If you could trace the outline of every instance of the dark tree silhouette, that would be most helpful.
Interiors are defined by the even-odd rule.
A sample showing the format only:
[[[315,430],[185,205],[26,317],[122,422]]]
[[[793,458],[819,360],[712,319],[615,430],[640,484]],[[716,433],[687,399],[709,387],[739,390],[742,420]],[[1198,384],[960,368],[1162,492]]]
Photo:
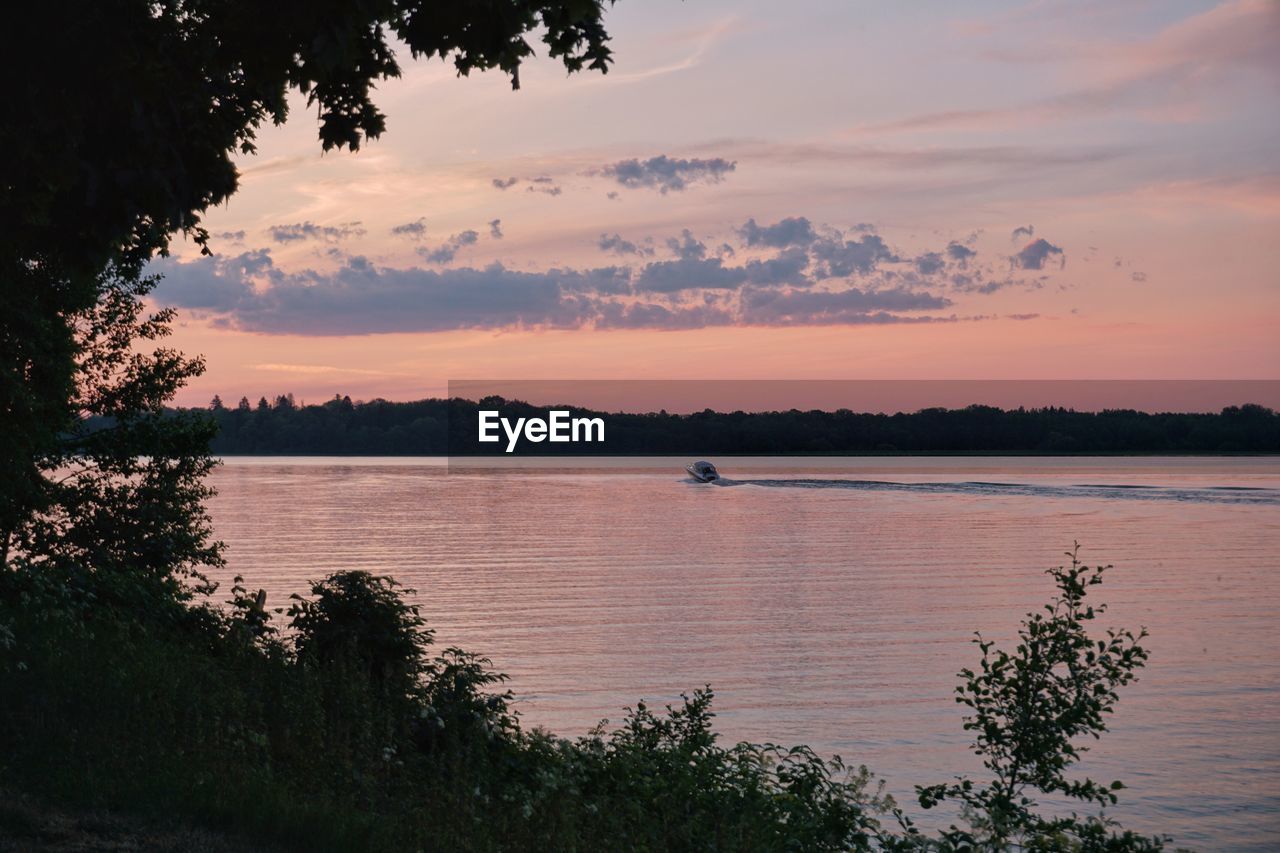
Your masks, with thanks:
[[[318,113],[320,147],[356,149],[385,130],[386,120],[371,98],[376,82],[400,74],[395,48],[404,44],[412,56],[450,60],[460,74],[498,68],[518,87],[520,63],[533,55],[533,33],[568,70],[606,70],[611,56],[602,19],[605,0],[502,0],[476,3],[387,0],[258,3],[250,0],[123,0],[106,4],[54,0],[8,8],[0,35],[0,62],[9,85],[0,88],[0,343],[0,538],[56,499],[40,468],[77,420],[78,348],[74,319],[95,310],[104,295],[103,270],[136,271],[181,232],[208,250],[209,235],[200,225],[203,212],[233,195],[239,180],[232,156],[251,151],[262,124],[286,121],[288,94],[297,89]]]
[[[994,454],[1280,452],[1280,414],[1252,403],[1214,413],[1147,413],[1128,410],[1081,412],[1063,408],[1001,410],[986,405],[893,414],[809,411],[616,414],[571,409],[576,416],[603,417],[607,423],[606,442],[597,444],[521,444],[522,455],[643,454],[702,455],[716,453],[788,454],[793,453],[877,454],[913,453]],[[212,413],[219,429],[211,447],[218,454],[389,455],[504,455],[505,443],[481,444],[475,439],[479,403],[460,399],[393,402],[378,400],[353,404],[349,397],[336,396],[322,405],[288,406],[259,404],[258,412],[225,409]],[[482,408],[498,408],[507,418],[545,417],[546,408],[489,397]]]
[[[175,412],[163,409],[175,390],[203,371],[203,362],[160,345],[169,332],[172,308],[149,314],[144,300],[157,279],[140,275],[136,265],[109,266],[98,281],[103,293],[97,305],[70,318],[75,331],[73,425],[58,437],[57,446],[35,461],[44,489],[40,511],[21,516],[0,539],[0,566],[38,571],[50,585],[59,584],[69,598],[92,603],[95,613],[109,608],[160,615],[181,612],[172,606],[210,588],[201,571],[221,564],[220,546],[211,540],[210,522],[202,503],[211,493],[203,478],[216,463],[207,450],[216,426],[206,410]],[[0,591],[12,579],[0,571]]]

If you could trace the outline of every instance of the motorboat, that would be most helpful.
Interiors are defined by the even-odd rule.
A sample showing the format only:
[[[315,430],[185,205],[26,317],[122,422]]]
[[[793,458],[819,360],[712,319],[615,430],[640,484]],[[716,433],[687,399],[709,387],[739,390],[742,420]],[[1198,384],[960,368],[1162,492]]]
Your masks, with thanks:
[[[698,461],[686,466],[686,471],[696,480],[700,482],[712,482],[721,478],[714,465],[706,461]]]

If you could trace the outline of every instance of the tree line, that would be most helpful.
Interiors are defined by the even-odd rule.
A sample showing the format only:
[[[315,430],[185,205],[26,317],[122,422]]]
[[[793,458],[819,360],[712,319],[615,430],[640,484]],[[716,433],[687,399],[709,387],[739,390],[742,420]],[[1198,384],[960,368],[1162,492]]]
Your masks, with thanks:
[[[520,453],[542,455],[745,454],[947,454],[1280,453],[1280,414],[1262,405],[1246,404],[1211,413],[1150,413],[1131,410],[1078,411],[1061,407],[1002,409],[978,404],[959,409],[931,408],[909,413],[881,414],[840,410],[668,413],[605,413],[565,405],[574,417],[603,417],[607,426],[603,444],[520,444]],[[548,408],[496,397],[475,401],[457,398],[398,402],[383,400],[353,402],[349,396],[337,396],[321,404],[301,405],[290,394],[227,406],[216,396],[207,409],[216,427],[210,448],[218,455],[503,455],[505,443],[479,444],[477,426],[479,409],[496,409],[506,418],[545,416]]]

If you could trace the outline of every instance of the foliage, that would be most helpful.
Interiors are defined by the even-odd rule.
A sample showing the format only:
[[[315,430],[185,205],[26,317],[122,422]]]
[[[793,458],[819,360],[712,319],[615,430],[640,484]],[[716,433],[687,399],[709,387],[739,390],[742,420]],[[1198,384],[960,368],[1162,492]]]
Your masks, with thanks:
[[[0,145],[7,153],[0,177],[7,195],[0,210],[1,255],[29,260],[43,253],[94,273],[123,249],[136,258],[164,248],[173,232],[187,232],[203,245],[209,237],[199,226],[201,213],[234,193],[238,177],[231,155],[253,151],[256,134],[265,122],[283,123],[288,115],[287,94],[296,89],[317,112],[322,149],[355,148],[384,132],[387,120],[371,99],[376,82],[401,74],[394,45],[405,45],[413,56],[451,61],[459,75],[497,68],[518,87],[520,65],[535,53],[528,39],[536,33],[550,56],[570,70],[607,71],[612,56],[603,24],[604,0],[515,0],[501,4],[425,4],[392,0],[351,3],[276,2],[267,6],[247,0],[172,0],[91,4],[56,2],[18,8],[7,16],[1,51],[22,86],[7,87],[0,102],[10,119],[0,125]],[[42,61],[50,24],[59,26],[59,61]],[[40,68],[41,74],[18,74],[23,69]]]
[[[1106,719],[1118,701],[1117,689],[1133,681],[1149,655],[1140,642],[1147,632],[1109,629],[1101,636],[1089,634],[1090,623],[1106,611],[1106,605],[1086,603],[1088,589],[1101,583],[1108,566],[1088,567],[1080,563],[1078,542],[1068,554],[1071,566],[1049,569],[1059,594],[1039,612],[1030,613],[1020,627],[1018,644],[1011,654],[979,636],[975,640],[982,653],[980,670],[963,669],[957,700],[972,711],[965,719],[965,729],[975,733],[973,748],[994,778],[983,785],[967,779],[917,789],[921,806],[928,809],[950,799],[960,802],[971,821],[967,830],[953,826],[942,835],[945,848],[958,850],[1161,849],[1161,840],[1113,832],[1101,818],[1045,817],[1037,813],[1033,793],[1058,794],[1098,806],[1114,804],[1123,783],[1100,784],[1091,780],[1069,778],[1067,772],[1087,748],[1077,742],[1082,738],[1098,738],[1107,730]]]
[[[421,694],[422,708],[414,729],[417,745],[425,752],[436,752],[448,745],[458,748],[474,739],[491,741],[497,738],[508,738],[518,734],[519,726],[510,691],[490,692],[493,688],[506,682],[507,675],[490,670],[492,662],[487,658],[450,646],[429,661],[422,670],[426,678]]]
[[[216,464],[206,449],[215,428],[208,415],[164,408],[178,388],[203,371],[203,362],[159,345],[147,352],[139,345],[158,342],[169,334],[172,311],[147,312],[143,301],[156,279],[142,276],[137,265],[110,265],[100,278],[101,300],[69,318],[75,333],[74,387],[69,400],[75,418],[33,462],[41,486],[40,511],[9,518],[9,527],[0,531],[0,565],[13,562],[56,578],[96,608],[114,607],[166,618],[181,618],[186,611],[173,606],[211,589],[202,571],[222,564],[219,544],[210,540],[210,523],[202,502],[211,493],[203,478]]]
[[[268,4],[243,0],[125,0],[109,3],[54,2],[8,8],[0,35],[0,54],[10,85],[0,89],[0,222],[0,414],[4,418],[0,460],[0,559],[14,531],[64,499],[45,475],[44,462],[63,455],[63,437],[75,428],[87,380],[78,323],[88,316],[110,323],[116,275],[137,276],[142,264],[168,248],[172,234],[183,233],[208,252],[210,237],[200,223],[204,211],[229,199],[239,184],[233,156],[252,152],[261,126],[287,120],[289,92],[297,90],[317,112],[322,149],[355,148],[384,132],[386,120],[371,99],[376,82],[400,75],[394,44],[404,44],[413,56],[451,61],[459,74],[497,68],[518,84],[520,64],[532,55],[534,36],[569,70],[607,71],[611,59],[602,0],[512,0],[500,4],[435,3],[377,0],[320,3],[285,0]],[[163,491],[135,491],[134,497],[181,512],[190,496],[190,471],[177,470],[151,480],[156,489],[179,488],[176,501],[150,500]],[[187,378],[191,364],[172,353],[150,377],[170,384]],[[142,508],[128,505],[110,519],[98,503],[98,525],[138,524]],[[204,428],[194,419],[183,427],[192,444]],[[49,50],[49,32],[57,30],[57,51]],[[146,401],[124,397],[108,408]],[[181,453],[168,456],[180,468]]]
[[[1060,408],[1003,410],[984,406],[893,414],[815,411],[610,414],[565,407],[578,416],[603,417],[608,425],[605,444],[540,444],[523,446],[522,452],[542,454],[626,453],[647,454],[759,453],[1107,453],[1280,452],[1280,414],[1259,405],[1245,405],[1214,413],[1153,414],[1131,411],[1078,412]],[[252,408],[246,399],[238,408],[210,407],[219,429],[211,447],[217,454],[483,455],[503,452],[504,444],[478,444],[475,426],[479,403],[460,399],[407,402],[372,401],[357,403],[341,395],[321,404],[298,405],[289,394]],[[545,409],[492,397],[483,403],[508,417],[545,416]]]
[[[13,574],[24,582],[0,586],[0,710],[0,782],[58,800],[229,826],[255,841],[326,850],[896,850],[1029,850],[1134,851],[1159,849],[1160,841],[1121,831],[1101,817],[1043,817],[1028,793],[1049,790],[1101,806],[1113,802],[1118,786],[1067,778],[1082,736],[1098,736],[1121,688],[1145,659],[1140,634],[1114,630],[1098,641],[1084,629],[1104,608],[1084,603],[1086,591],[1101,582],[1102,570],[1082,567],[1073,554],[1072,567],[1052,570],[1059,597],[1024,623],[1017,651],[1005,654],[981,639],[982,666],[965,672],[958,698],[972,710],[966,724],[995,779],[984,786],[966,780],[917,790],[926,808],[950,799],[964,805],[968,824],[929,836],[872,785],[868,772],[798,747],[718,742],[710,687],[659,713],[641,703],[616,727],[571,740],[521,726],[510,695],[486,659],[452,648],[432,655],[432,634],[392,581],[360,571],[339,572],[312,585],[310,597],[294,597],[289,631],[275,635],[263,593],[251,595],[238,580],[227,608],[185,604],[192,619],[159,621],[119,608],[90,619],[82,608],[64,606],[46,573],[23,567]]]
[[[866,793],[869,776],[864,768],[848,769],[838,757],[826,762],[808,748],[741,743],[725,749],[712,730],[712,692],[709,686],[659,715],[642,703],[629,712],[621,728],[607,734],[601,729],[572,746],[561,744],[574,796],[587,798],[589,819],[582,822],[577,834],[605,845],[640,850],[869,850],[882,800]]]
[[[298,658],[302,664],[323,666],[352,665],[376,683],[386,685],[393,692],[408,693],[418,685],[425,668],[422,654],[431,641],[431,632],[425,629],[417,607],[406,603],[397,590],[393,579],[360,571],[347,571],[334,574],[311,586],[312,600],[295,594],[289,611]]]
[[[253,595],[249,594],[241,575],[236,575],[233,580],[231,599],[227,600],[226,620],[229,637],[237,638],[247,646],[258,646],[266,650],[276,651],[281,649],[277,639],[278,631],[271,623],[271,614],[266,607],[266,590],[260,589]]]

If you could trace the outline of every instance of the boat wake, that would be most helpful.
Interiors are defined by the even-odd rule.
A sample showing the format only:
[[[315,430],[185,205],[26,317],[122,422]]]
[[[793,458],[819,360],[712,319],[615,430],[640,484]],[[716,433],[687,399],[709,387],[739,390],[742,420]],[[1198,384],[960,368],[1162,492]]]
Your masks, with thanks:
[[[1238,486],[1192,487],[1168,487],[1140,484],[1094,484],[1048,485],[976,481],[946,482],[902,482],[871,480],[794,478],[736,480],[723,477],[713,482],[700,484],[688,479],[688,484],[722,487],[750,486],[764,488],[817,489],[897,492],[927,494],[959,494],[993,497],[1003,496],[1069,498],[1089,498],[1219,504],[1280,506],[1280,489]]]

